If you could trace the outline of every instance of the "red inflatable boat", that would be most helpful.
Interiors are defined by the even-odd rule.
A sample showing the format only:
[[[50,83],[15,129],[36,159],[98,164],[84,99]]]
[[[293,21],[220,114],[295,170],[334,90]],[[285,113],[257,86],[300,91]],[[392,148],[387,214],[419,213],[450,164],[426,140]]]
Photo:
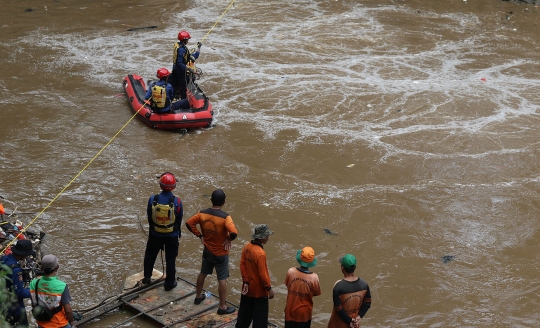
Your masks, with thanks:
[[[158,114],[153,112],[149,104],[145,104],[145,97],[146,89],[144,81],[142,77],[134,74],[125,76],[123,83],[133,112],[138,114],[136,116],[146,124],[156,129],[173,130],[183,130],[193,128],[202,128],[212,126],[214,112],[210,102],[198,85],[194,82],[188,83],[187,94],[187,98],[190,104],[191,109],[180,109],[170,113]]]

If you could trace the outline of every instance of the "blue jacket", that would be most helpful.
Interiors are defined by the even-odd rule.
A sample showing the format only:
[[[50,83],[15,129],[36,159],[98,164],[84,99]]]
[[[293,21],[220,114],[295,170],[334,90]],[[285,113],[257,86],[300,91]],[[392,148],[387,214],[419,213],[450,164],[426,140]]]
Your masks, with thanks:
[[[181,235],[180,228],[183,216],[183,207],[180,198],[175,197],[174,203],[175,211],[175,224],[174,231],[166,234],[162,233],[155,232],[152,226],[152,206],[154,195],[152,195],[148,201],[147,210],[147,214],[148,222],[150,226],[150,233],[151,235],[167,237],[177,237]],[[169,204],[170,196],[174,194],[170,191],[163,191],[159,194],[158,201],[159,204]]]
[[[177,51],[177,57],[175,65],[173,65],[173,70],[176,69],[180,71],[181,73],[185,74],[186,70],[186,65],[183,61],[184,56],[186,52],[186,47],[179,47]],[[191,55],[194,59],[198,58],[200,54],[199,50],[198,50],[193,53],[191,53]]]
[[[171,84],[166,82],[165,80],[160,80],[156,82],[149,85],[145,96],[145,100],[147,100],[151,98],[152,94],[152,88],[154,85],[161,86],[165,86],[166,84],[166,90],[167,98],[171,103],[174,98],[174,90]],[[170,105],[166,106],[158,111],[155,112],[159,113],[166,113],[169,111]]]
[[[30,298],[30,292],[29,288],[24,288],[23,277],[23,273],[21,268],[17,260],[13,255],[14,254],[10,254],[3,257],[1,262],[6,265],[12,269],[12,274],[7,276],[12,280],[13,284],[13,293],[17,296],[18,300],[18,305],[24,308],[24,304],[23,299],[26,298]]]

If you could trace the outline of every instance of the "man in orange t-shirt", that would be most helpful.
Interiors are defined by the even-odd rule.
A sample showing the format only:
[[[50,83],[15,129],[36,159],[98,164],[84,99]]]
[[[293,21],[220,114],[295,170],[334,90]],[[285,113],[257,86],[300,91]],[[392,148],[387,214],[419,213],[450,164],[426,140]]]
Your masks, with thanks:
[[[241,292],[241,298],[237,321],[234,328],[248,328],[252,322],[252,328],[268,328],[269,299],[274,298],[274,292],[272,289],[266,259],[266,253],[262,246],[267,243],[271,234],[275,233],[270,230],[266,224],[260,224],[255,227],[254,233],[252,236],[253,239],[244,246],[241,257],[240,268],[243,284]]]
[[[231,245],[231,241],[237,237],[237,230],[229,214],[221,210],[225,202],[226,196],[222,189],[218,189],[213,192],[211,197],[212,207],[200,211],[189,219],[186,223],[188,230],[201,239],[201,242],[204,246],[201,269],[197,279],[196,288],[196,296],[193,304],[199,304],[207,297],[202,292],[205,279],[208,274],[212,274],[215,268],[218,281],[218,289],[220,305],[217,311],[218,315],[230,314],[235,311],[235,307],[228,307],[226,303],[227,287],[227,279],[229,276],[229,250]],[[196,229],[198,224],[201,230]]]
[[[296,260],[301,266],[297,268],[293,267],[289,269],[284,283],[287,287],[288,292],[285,310],[285,328],[309,328],[311,324],[313,305],[312,297],[321,295],[321,291],[319,282],[319,278],[317,274],[308,269],[317,265],[317,259],[314,251],[312,247],[307,246],[302,249],[297,251],[296,256]]]

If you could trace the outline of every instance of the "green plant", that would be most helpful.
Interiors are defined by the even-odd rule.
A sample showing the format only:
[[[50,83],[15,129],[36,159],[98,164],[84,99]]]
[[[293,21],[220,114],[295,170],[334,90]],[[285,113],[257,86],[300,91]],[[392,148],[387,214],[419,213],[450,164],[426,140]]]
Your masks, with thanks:
[[[9,277],[12,271],[11,268],[3,264],[0,264],[0,327],[7,327],[11,326],[7,322],[5,316],[9,307],[16,299],[15,295],[10,291],[8,291],[7,287],[7,283],[9,280],[11,285],[11,280]]]

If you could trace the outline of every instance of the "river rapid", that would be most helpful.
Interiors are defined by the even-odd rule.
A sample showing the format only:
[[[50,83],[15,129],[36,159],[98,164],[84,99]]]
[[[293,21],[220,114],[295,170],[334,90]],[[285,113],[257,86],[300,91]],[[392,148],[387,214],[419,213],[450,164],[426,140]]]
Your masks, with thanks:
[[[313,327],[326,327],[332,308],[332,286],[341,276],[338,257],[350,252],[358,258],[357,274],[371,285],[372,307],[362,321],[363,327],[540,327],[540,208],[539,145],[540,9],[537,5],[493,0],[405,0],[361,1],[341,0],[239,1],[171,0],[154,1],[0,0],[0,138],[0,196],[6,209],[41,213],[32,226],[46,231],[45,249],[60,257],[60,277],[69,283],[75,310],[88,307],[121,290],[125,277],[141,271],[146,237],[146,203],[149,196],[160,191],[156,175],[170,170],[179,180],[175,193],[184,202],[184,221],[210,204],[209,195],[218,187],[227,193],[225,209],[232,217],[240,233],[231,250],[228,301],[239,304],[241,283],[238,258],[256,223],[267,223],[275,233],[265,247],[276,298],[270,301],[270,320],[282,326],[287,291],[283,283],[288,268],[296,266],[295,251],[309,244],[316,250],[322,294],[314,299]],[[199,82],[215,108],[215,127],[181,133],[151,129],[133,118],[121,84],[127,73],[153,78],[158,67],[171,68],[172,46],[182,28],[191,32],[191,46],[203,39],[202,53],[197,63],[204,73]],[[202,246],[183,226],[177,265],[177,275],[194,282],[199,271]],[[216,275],[207,277],[206,288],[217,295]],[[158,28],[126,31],[131,28],[154,25]],[[139,321],[129,327],[146,327],[149,322]],[[92,327],[108,327],[107,318]],[[26,214],[26,224],[35,218]]]

